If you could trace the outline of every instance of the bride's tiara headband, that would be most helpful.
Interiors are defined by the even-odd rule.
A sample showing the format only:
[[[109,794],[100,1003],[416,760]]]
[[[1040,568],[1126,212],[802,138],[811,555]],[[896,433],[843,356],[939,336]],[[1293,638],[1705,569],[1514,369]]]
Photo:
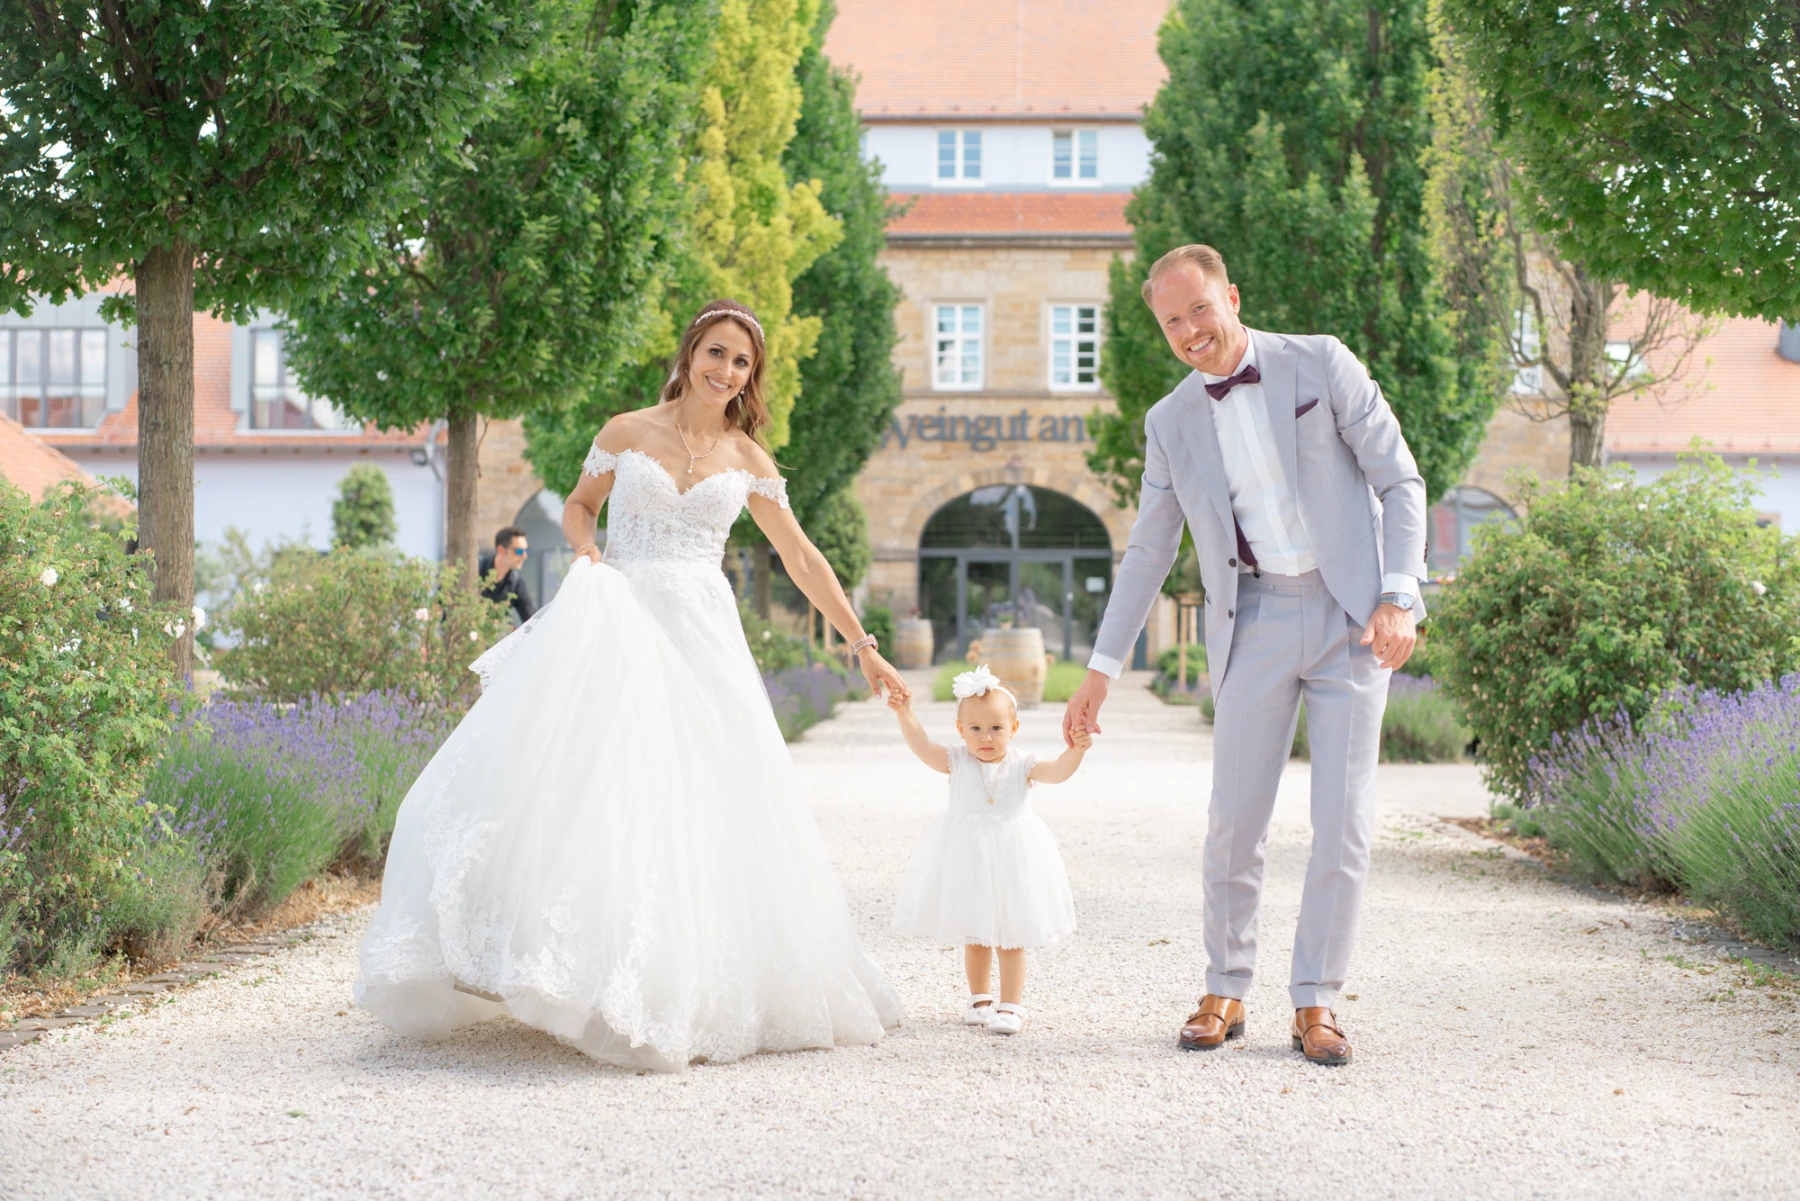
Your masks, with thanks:
[[[702,324],[729,317],[745,322],[754,328],[758,339],[766,344],[766,334],[757,319],[747,311],[739,309],[721,309],[708,310],[698,314],[690,326],[690,331]]]
[[[970,697],[984,696],[992,690],[1006,694],[1017,708],[1017,696],[998,679],[985,664],[977,667],[972,671],[961,673],[954,677],[952,684],[953,695],[959,702]]]

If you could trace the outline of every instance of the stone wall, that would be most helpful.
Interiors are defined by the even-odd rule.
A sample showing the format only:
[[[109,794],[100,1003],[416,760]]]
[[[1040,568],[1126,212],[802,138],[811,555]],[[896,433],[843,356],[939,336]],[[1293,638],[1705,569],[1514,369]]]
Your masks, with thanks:
[[[482,550],[492,549],[494,531],[514,523],[521,509],[542,487],[524,456],[525,438],[520,420],[486,422],[480,441],[476,523],[478,545]]]
[[[1544,480],[1560,480],[1567,477],[1569,465],[1569,423],[1566,415],[1539,421],[1515,409],[1503,407],[1491,418],[1481,449],[1465,476],[1464,483],[1484,489],[1510,502],[1513,489],[1507,482],[1506,476],[1517,468],[1529,468]],[[1541,416],[1541,402],[1527,402],[1536,404]]]

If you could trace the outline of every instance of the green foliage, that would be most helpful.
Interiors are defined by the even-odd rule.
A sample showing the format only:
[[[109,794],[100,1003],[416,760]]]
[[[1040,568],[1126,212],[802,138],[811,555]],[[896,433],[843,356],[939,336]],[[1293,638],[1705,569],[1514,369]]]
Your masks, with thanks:
[[[1515,507],[1524,515],[1517,529],[1488,525],[1477,536],[1477,550],[1436,602],[1431,625],[1435,668],[1445,689],[1462,704],[1479,743],[1490,786],[1502,797],[1523,801],[1528,793],[1528,761],[1558,734],[1574,730],[1590,719],[1642,718],[1659,695],[1683,683],[1733,691],[1776,676],[1796,661],[1790,632],[1800,625],[1800,554],[1777,530],[1757,527],[1752,483],[1709,455],[1694,453],[1651,484],[1636,483],[1629,468],[1579,471],[1566,486],[1542,487],[1529,478],[1522,482]]]
[[[404,691],[450,707],[465,707],[478,695],[479,683],[467,666],[511,629],[506,608],[463,587],[455,565],[367,551],[342,551],[305,560],[293,559],[270,580],[240,597],[228,620],[239,644],[216,655],[223,679],[245,695],[286,703],[317,694],[340,697],[380,690]]]
[[[883,606],[868,606],[861,616],[864,632],[878,639],[879,647],[886,653],[892,654],[894,648],[895,636],[894,616],[890,608]]]
[[[1791,73],[1800,38],[1792,6],[1749,0],[1643,4],[1632,0],[1605,0],[1574,7],[1551,0],[1443,0],[1443,11],[1488,96],[1506,145],[1530,179],[1519,195],[1567,258],[1594,272],[1702,310],[1791,319],[1800,313],[1800,279],[1794,249],[1800,226],[1793,199],[1800,188],[1800,111],[1793,99]]]
[[[841,586],[847,591],[855,587],[866,573],[872,561],[873,553],[866,512],[852,490],[847,488],[828,498],[813,510],[805,527],[806,534],[830,564]]]
[[[809,664],[812,658],[807,641],[779,631],[758,614],[748,602],[740,601],[739,614],[744,634],[759,671],[769,675]]]
[[[1135,497],[1142,468],[1142,415],[1188,372],[1171,354],[1138,292],[1147,264],[1177,244],[1200,241],[1219,247],[1243,296],[1243,317],[1251,326],[1279,332],[1336,334],[1355,352],[1384,389],[1434,497],[1458,481],[1481,441],[1496,402],[1488,357],[1459,362],[1456,336],[1426,227],[1426,152],[1432,137],[1426,75],[1433,62],[1423,0],[1389,0],[1377,5],[1328,0],[1297,6],[1272,0],[1178,0],[1159,33],[1159,49],[1170,75],[1146,115],[1145,128],[1155,147],[1151,175],[1127,208],[1137,236],[1137,261],[1113,264],[1101,376],[1120,404],[1116,415],[1097,415],[1091,464],[1124,500]]]
[[[382,231],[383,254],[371,269],[290,310],[296,328],[289,353],[310,391],[383,428],[398,428],[461,413],[510,418],[532,408],[555,408],[588,387],[610,362],[631,356],[660,330],[657,300],[681,205],[679,145],[688,121],[702,40],[692,25],[706,10],[698,0],[654,0],[628,8],[607,6],[597,25],[592,6],[554,0],[540,6],[545,41],[450,157],[440,158],[416,194]]]
[[[1087,669],[1084,664],[1059,659],[1052,663],[1047,669],[1044,693],[1044,704],[1065,703],[1086,676]],[[946,701],[954,700],[953,683],[955,676],[971,669],[967,663],[949,662],[940,666],[933,682],[933,700]]]
[[[853,78],[823,55],[822,45],[836,6],[826,0],[796,72],[803,92],[799,120],[783,159],[789,182],[820,181],[819,203],[842,227],[842,238],[793,282],[793,312],[820,322],[815,352],[800,363],[801,389],[780,458],[789,477],[789,498],[797,518],[810,532],[812,513],[850,486],[876,448],[901,397],[900,374],[891,357],[898,335],[893,315],[902,295],[877,258],[885,247],[890,205],[877,162],[863,160]]]
[[[1800,836],[1800,755],[1791,748],[1777,748],[1760,762],[1752,759],[1730,775],[1668,835],[1669,853],[1684,891],[1697,903],[1727,913],[1752,937],[1777,946],[1800,947],[1800,856],[1795,853]]]
[[[0,307],[25,312],[30,297],[51,301],[102,287],[132,270],[152,248],[186,247],[196,266],[194,301],[202,309],[239,315],[324,281],[360,256],[367,225],[410,188],[416,166],[481,103],[488,84],[530,39],[527,0],[395,0],[376,9],[342,0],[244,6],[161,0],[104,7],[53,0],[0,4],[0,269]],[[127,291],[109,303],[128,313],[133,300]]]
[[[1463,718],[1460,706],[1440,688],[1401,683],[1413,678],[1396,675],[1392,681],[1383,718],[1379,758],[1381,762],[1425,763],[1456,762],[1463,758],[1473,735]]]
[[[354,465],[339,483],[338,497],[333,501],[332,514],[335,547],[355,549],[383,546],[391,542],[397,529],[391,486],[385,471],[373,464]]]
[[[159,752],[178,695],[168,654],[169,633],[186,614],[152,605],[143,559],[126,554],[121,535],[94,528],[88,519],[94,493],[65,487],[36,507],[20,492],[0,482],[0,910],[16,963],[42,966],[68,945],[101,948],[112,935],[108,913],[131,886],[127,863],[138,846],[145,816],[136,803],[141,782]]]

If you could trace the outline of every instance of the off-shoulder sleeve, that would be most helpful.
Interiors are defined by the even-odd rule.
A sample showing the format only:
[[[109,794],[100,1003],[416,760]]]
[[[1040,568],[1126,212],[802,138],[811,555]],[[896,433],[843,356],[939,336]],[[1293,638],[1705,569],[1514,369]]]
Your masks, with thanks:
[[[773,478],[763,477],[753,477],[750,484],[749,492],[775,502],[783,509],[790,509],[785,479],[778,476]]]
[[[601,449],[597,444],[592,446],[582,468],[582,474],[596,477],[615,471],[618,455]]]

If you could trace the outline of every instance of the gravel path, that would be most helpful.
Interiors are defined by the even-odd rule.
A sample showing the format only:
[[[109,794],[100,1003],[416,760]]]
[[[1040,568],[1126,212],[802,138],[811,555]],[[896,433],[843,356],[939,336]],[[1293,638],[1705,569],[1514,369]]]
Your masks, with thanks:
[[[362,914],[340,919],[309,944],[164,1000],[140,1017],[60,1033],[0,1056],[0,1197],[584,1197],[596,1196],[1017,1197],[1744,1197],[1800,1194],[1800,1018],[1792,994],[1773,998],[1704,947],[1681,943],[1656,910],[1572,889],[1431,817],[1481,811],[1486,801],[1471,768],[1383,768],[1383,821],[1349,999],[1340,1007],[1358,1062],[1335,1071],[1304,1064],[1286,1043],[1285,964],[1307,848],[1304,765],[1289,771],[1270,844],[1263,956],[1246,1039],[1212,1055],[1180,1054],[1173,1039],[1202,978],[1197,864],[1211,752],[1193,710],[1165,708],[1138,688],[1116,689],[1105,738],[1074,782],[1039,792],[1038,805],[1061,839],[1084,924],[1071,945],[1033,960],[1027,1032],[1008,1041],[960,1026],[959,952],[900,939],[885,924],[906,854],[942,801],[941,780],[909,759],[884,709],[854,705],[795,748],[869,945],[909,1002],[909,1022],[882,1043],[644,1077],[601,1066],[516,1022],[494,1021],[436,1045],[398,1039],[348,1004]],[[1028,712],[1023,745],[1055,743],[1056,709]],[[950,706],[924,705],[927,728],[949,730]]]

